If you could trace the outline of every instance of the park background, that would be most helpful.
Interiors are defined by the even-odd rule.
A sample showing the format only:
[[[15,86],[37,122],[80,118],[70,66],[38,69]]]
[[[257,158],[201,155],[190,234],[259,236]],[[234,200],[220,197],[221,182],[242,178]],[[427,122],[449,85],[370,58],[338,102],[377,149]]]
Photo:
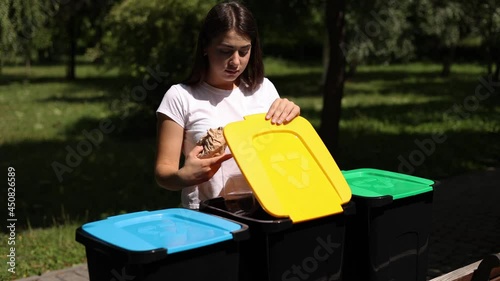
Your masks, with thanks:
[[[200,22],[215,1],[189,0],[102,0],[1,0],[0,5],[0,167],[7,176],[9,166],[15,169],[15,209],[7,209],[7,182],[1,197],[5,215],[12,211],[16,220],[16,275],[1,269],[0,280],[9,280],[38,274],[85,262],[84,248],[73,240],[75,229],[83,223],[113,215],[143,210],[152,210],[178,206],[180,194],[160,189],[154,181],[156,121],[155,111],[167,87],[185,77],[191,64]],[[265,72],[283,97],[291,99],[301,106],[302,115],[314,125],[341,169],[378,168],[437,180],[499,166],[500,152],[500,103],[498,95],[500,88],[500,3],[496,0],[468,1],[464,0],[344,1],[299,0],[289,1],[270,0],[266,1],[244,0],[254,13],[259,26],[265,62]],[[9,233],[4,229],[1,235],[2,266],[10,246],[6,243]]]

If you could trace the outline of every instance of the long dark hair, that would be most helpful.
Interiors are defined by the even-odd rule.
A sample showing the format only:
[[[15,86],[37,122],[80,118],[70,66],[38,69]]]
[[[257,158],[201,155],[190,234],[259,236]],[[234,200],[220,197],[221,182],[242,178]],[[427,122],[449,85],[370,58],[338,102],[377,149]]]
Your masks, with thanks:
[[[262,52],[256,22],[251,12],[242,3],[235,1],[230,1],[217,4],[209,11],[204,21],[199,34],[193,67],[190,76],[183,82],[184,84],[193,85],[203,82],[207,74],[209,64],[208,57],[204,55],[205,50],[214,38],[233,29],[239,34],[250,38],[252,47],[248,64],[245,70],[240,76],[240,82],[250,90],[256,89],[258,85],[262,83],[264,76],[264,68],[262,60]]]

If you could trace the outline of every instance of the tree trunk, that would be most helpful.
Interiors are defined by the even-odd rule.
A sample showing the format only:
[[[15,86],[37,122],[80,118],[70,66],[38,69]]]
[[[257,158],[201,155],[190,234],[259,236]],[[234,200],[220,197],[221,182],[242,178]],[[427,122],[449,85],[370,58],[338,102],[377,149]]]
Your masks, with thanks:
[[[343,94],[345,69],[345,58],[340,46],[344,42],[345,30],[344,26],[345,24],[345,0],[328,0],[326,4],[326,23],[329,42],[329,58],[323,96],[323,109],[321,115],[321,122],[319,130],[319,134],[326,146],[329,150],[333,157],[337,157],[339,153],[339,125],[341,113],[341,102]]]
[[[493,70],[493,65],[491,52],[489,47],[486,47],[485,54],[486,52],[487,69],[487,74],[490,75],[492,74]]]
[[[330,50],[329,41],[328,35],[324,37],[323,44],[323,49],[322,58],[323,70],[321,80],[321,86],[325,86],[328,69],[329,59],[329,54]]]
[[[70,9],[68,24],[67,28],[69,45],[68,48],[68,58],[66,74],[66,80],[75,80],[76,52],[76,35],[75,12],[74,1],[71,1],[69,9]]]
[[[454,58],[455,51],[455,47],[453,46],[454,47],[447,48],[444,52],[443,66],[441,74],[441,77],[449,77],[449,76],[451,73],[451,68]]]
[[[493,80],[498,81],[500,81],[500,60],[497,60],[496,64],[496,68],[493,78]]]
[[[489,54],[491,58],[490,60],[492,65],[494,64],[495,66],[495,72],[491,71],[489,74],[492,74],[492,80],[496,81],[500,81],[500,50],[499,46],[490,46],[490,50]]]
[[[353,78],[356,73],[358,64],[355,62],[353,62],[348,65],[348,67],[346,64],[347,70],[345,76],[345,80],[349,80],[349,79]]]
[[[26,44],[25,47],[25,52],[24,56],[25,60],[25,75],[26,75],[25,79],[29,81],[29,80],[31,77],[31,51],[30,53],[31,48],[31,44]]]
[[[29,80],[31,75],[31,62],[30,58],[26,58],[25,63],[25,69],[26,79]]]

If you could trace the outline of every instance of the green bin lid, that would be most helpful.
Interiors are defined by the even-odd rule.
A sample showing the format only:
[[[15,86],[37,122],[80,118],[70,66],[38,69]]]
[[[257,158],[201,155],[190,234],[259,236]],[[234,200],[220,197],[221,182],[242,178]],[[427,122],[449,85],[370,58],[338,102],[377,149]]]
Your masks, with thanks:
[[[387,171],[369,168],[359,168],[361,169],[345,170],[342,172],[354,196],[371,197],[391,196],[394,200],[408,197],[431,191],[433,188],[434,181],[414,176]]]

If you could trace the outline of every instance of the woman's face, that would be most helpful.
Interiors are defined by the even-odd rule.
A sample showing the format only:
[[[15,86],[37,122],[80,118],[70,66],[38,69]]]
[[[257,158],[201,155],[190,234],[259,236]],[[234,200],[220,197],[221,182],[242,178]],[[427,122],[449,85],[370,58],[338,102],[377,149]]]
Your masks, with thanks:
[[[238,86],[239,81],[238,78],[247,67],[251,52],[251,40],[248,38],[237,33],[233,30],[231,30],[213,39],[205,51],[208,57],[209,65],[208,73],[205,82],[215,87],[223,89],[232,89]]]

